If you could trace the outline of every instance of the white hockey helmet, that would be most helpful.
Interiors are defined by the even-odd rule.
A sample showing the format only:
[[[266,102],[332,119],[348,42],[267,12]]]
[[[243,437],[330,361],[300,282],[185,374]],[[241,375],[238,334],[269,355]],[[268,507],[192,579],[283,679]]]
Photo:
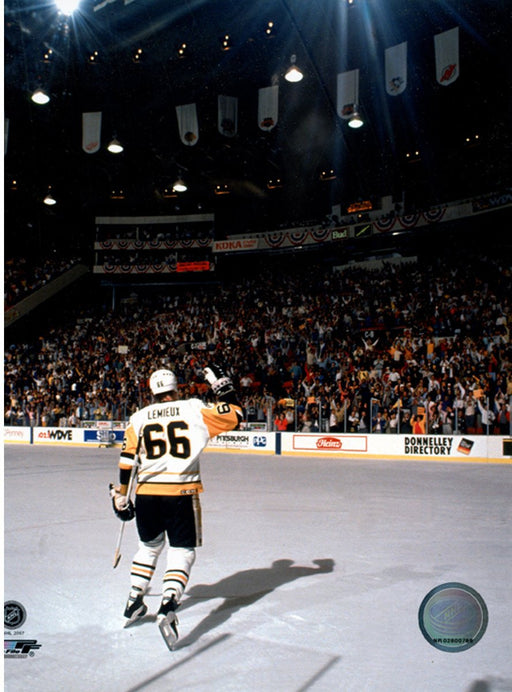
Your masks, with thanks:
[[[171,391],[177,391],[178,389],[177,379],[175,375],[171,370],[161,369],[152,373],[149,380],[149,386],[152,393],[154,395],[162,394]]]

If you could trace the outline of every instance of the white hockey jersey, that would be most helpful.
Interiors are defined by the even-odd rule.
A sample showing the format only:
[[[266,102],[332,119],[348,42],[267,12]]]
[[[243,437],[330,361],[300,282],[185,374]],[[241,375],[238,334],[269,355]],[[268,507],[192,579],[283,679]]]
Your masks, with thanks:
[[[211,405],[206,405],[198,398],[154,403],[138,411],[131,416],[125,435],[119,462],[120,469],[130,470],[137,461],[137,451],[140,443],[138,455],[140,460],[138,471],[136,493],[148,495],[172,495],[195,494],[202,491],[199,456],[210,439],[220,433],[234,429],[243,415],[239,406],[221,402]],[[121,492],[126,492],[125,488],[121,487]]]

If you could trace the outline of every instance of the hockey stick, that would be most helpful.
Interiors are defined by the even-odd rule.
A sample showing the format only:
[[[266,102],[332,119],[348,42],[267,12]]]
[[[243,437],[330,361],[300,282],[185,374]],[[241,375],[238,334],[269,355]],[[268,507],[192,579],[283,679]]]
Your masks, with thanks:
[[[135,462],[131,472],[127,493],[127,499],[130,501],[135,478],[137,474],[137,470],[139,462],[139,451],[141,442],[141,438],[139,437],[136,454],[134,462]],[[123,521],[120,528],[115,550],[113,564],[113,568],[115,569],[119,563],[121,558],[121,553],[120,551],[126,522]],[[111,482],[110,489],[112,490],[114,486]]]

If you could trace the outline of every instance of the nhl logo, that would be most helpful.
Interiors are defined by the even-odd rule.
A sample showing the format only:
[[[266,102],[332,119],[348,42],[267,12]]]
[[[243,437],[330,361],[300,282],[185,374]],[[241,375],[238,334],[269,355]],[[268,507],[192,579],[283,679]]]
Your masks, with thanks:
[[[8,601],[4,603],[4,627],[9,630],[18,628],[22,626],[26,619],[26,612],[24,607],[19,602],[13,601]]]

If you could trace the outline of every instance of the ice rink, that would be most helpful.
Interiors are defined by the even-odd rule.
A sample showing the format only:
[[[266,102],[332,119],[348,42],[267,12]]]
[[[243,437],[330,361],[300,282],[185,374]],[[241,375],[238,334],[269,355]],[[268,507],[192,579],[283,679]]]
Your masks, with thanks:
[[[35,641],[39,646],[30,657],[4,660],[5,689],[9,692],[122,692],[192,690],[200,692],[301,692],[305,691],[476,692],[512,690],[512,465],[420,461],[389,461],[267,456],[204,452],[202,466],[205,491],[202,497],[204,546],[199,550],[179,615],[181,637],[174,653],[167,650],[156,624],[165,559],[162,555],[147,601],[149,612],[140,622],[125,630],[122,615],[129,587],[129,569],[136,546],[135,522],[126,525],[120,565],[113,570],[113,559],[120,523],[112,512],[107,483],[117,480],[118,449],[19,445],[4,446],[5,531],[5,600],[21,603],[27,616],[20,630],[4,637]],[[418,610],[429,590],[448,582],[460,582],[474,588],[484,599],[490,617],[483,639],[466,651],[444,652],[427,643],[418,624]]]

